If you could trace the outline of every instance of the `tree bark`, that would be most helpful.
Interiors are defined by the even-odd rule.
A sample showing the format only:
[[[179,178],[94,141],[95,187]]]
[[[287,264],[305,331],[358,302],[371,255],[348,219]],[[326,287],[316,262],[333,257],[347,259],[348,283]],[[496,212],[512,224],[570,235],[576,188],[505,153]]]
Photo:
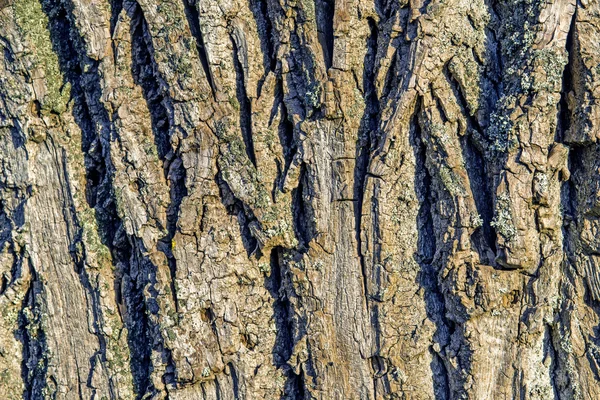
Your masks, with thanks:
[[[0,399],[337,399],[600,399],[600,143],[600,2],[591,0],[0,0]]]

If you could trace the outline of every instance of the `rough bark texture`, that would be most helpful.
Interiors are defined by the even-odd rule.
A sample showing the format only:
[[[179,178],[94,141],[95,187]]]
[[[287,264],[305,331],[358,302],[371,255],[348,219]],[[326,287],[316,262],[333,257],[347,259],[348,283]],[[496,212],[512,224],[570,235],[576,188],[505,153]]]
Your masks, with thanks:
[[[600,399],[600,104],[600,3],[596,0],[0,0],[0,399],[303,399]]]

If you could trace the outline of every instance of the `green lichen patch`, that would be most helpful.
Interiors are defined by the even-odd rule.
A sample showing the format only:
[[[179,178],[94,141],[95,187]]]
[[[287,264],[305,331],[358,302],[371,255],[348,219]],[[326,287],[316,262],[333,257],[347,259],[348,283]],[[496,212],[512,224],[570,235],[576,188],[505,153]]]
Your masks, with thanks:
[[[496,230],[505,240],[510,241],[514,239],[517,234],[517,231],[513,223],[512,216],[510,210],[510,198],[507,193],[502,193],[497,199],[495,215],[490,225],[496,229]]]
[[[539,77],[542,79],[536,79],[533,85],[533,89],[537,91],[546,90],[551,92],[560,91],[561,89],[563,72],[568,61],[564,50],[560,49],[541,49],[534,52],[533,65],[535,69],[540,68],[545,72]]]
[[[88,208],[78,214],[80,224],[82,228],[83,242],[85,245],[86,251],[94,253],[97,257],[98,267],[105,266],[105,265],[112,266],[112,258],[109,250],[107,246],[103,244],[98,232],[99,232],[95,214],[95,210]]]
[[[70,97],[70,85],[64,83],[62,73],[60,69],[58,57],[53,50],[50,35],[48,28],[48,17],[43,11],[41,3],[37,0],[17,0],[13,5],[15,20],[31,51],[33,56],[33,68],[41,73],[47,90],[42,99],[37,99],[40,101],[42,112],[53,111],[57,113],[63,113],[66,109],[66,105]]]
[[[440,180],[441,178],[442,183],[451,195],[456,196],[466,196],[466,191],[462,183],[460,178],[448,167],[446,165],[442,165],[439,170]]]

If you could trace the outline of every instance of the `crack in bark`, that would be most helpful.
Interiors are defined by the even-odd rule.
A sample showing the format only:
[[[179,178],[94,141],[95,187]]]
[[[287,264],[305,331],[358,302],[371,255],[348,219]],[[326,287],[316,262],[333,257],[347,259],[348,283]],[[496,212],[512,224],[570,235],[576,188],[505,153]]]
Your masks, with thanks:
[[[22,336],[23,340],[23,360],[22,367],[23,381],[26,383],[23,397],[30,400],[39,399],[44,397],[43,393],[47,385],[48,375],[48,350],[47,341],[44,329],[42,327],[42,316],[44,312],[43,304],[40,299],[43,291],[43,285],[37,278],[35,273],[25,298],[27,305],[22,310],[20,314],[20,324],[19,329],[23,332]]]
[[[189,0],[182,0],[184,5],[185,13],[192,36],[195,37],[198,54],[205,76],[212,91],[213,100],[214,98],[215,100],[217,91],[214,81],[213,74],[211,68],[210,62],[203,37],[202,31],[200,25],[199,13],[197,4],[191,4]]]
[[[100,91],[97,64],[77,52],[76,47],[83,48],[81,41],[65,37],[64,33],[79,35],[72,26],[72,15],[66,4],[55,0],[50,0],[42,3],[43,8],[48,17],[50,34],[54,49],[58,56],[60,66],[65,76],[65,80],[71,84],[71,91],[74,104],[74,117],[82,132],[81,150],[84,155],[86,171],[86,197],[89,206],[97,210],[96,219],[100,228],[105,227],[108,220],[116,220],[116,210],[111,205],[109,190],[102,188],[109,183],[105,164],[101,154],[101,145],[94,131],[94,118],[99,118],[101,124],[107,122],[108,118],[103,107],[99,105]],[[106,340],[102,332],[103,321],[101,314],[99,293],[92,284],[83,259],[71,250],[81,284],[92,303],[91,307],[93,318],[94,333],[98,340],[100,360],[103,364],[107,362],[106,349]],[[64,200],[69,206],[72,217],[64,217],[68,229],[72,222],[77,226],[78,232],[71,237],[72,248],[76,248],[83,240],[83,227],[75,211],[72,193],[63,193]],[[110,230],[100,230],[100,234],[105,244],[111,242]],[[89,101],[96,103],[94,108],[100,115],[91,116]],[[63,171],[65,181],[68,175],[65,155],[62,168],[56,167]],[[115,394],[115,382],[109,377],[109,390]],[[89,380],[93,373],[95,361],[90,360]],[[84,74],[80,66],[82,64],[89,66],[89,72]],[[63,187],[71,188],[67,181]],[[48,140],[52,143],[52,136]]]
[[[132,19],[131,39],[132,47],[132,73],[135,83],[140,86],[149,111],[155,145],[157,146],[158,156],[164,167],[165,178],[169,181],[169,191],[170,203],[167,209],[167,234],[159,240],[158,247],[167,258],[171,275],[170,286],[176,313],[180,312],[175,282],[176,278],[177,261],[173,254],[172,244],[177,228],[179,212],[183,199],[188,195],[185,183],[186,172],[178,148],[173,150],[170,139],[173,127],[173,106],[171,100],[161,87],[162,78],[159,72],[158,67],[153,57],[152,43],[150,42],[147,24],[139,9],[137,19]]]
[[[318,38],[322,51],[326,69],[332,68],[333,63],[334,41],[334,22],[335,0],[314,0],[315,2],[316,25]]]
[[[260,246],[258,240],[254,236],[250,228],[250,223],[257,221],[257,220],[253,213],[249,208],[245,206],[243,202],[236,197],[225,180],[223,179],[221,170],[219,169],[215,177],[215,181],[219,189],[221,201],[226,208],[229,215],[236,215],[237,217],[240,229],[240,233],[244,247],[249,257],[253,255],[260,257]]]
[[[316,229],[314,225],[314,213],[310,201],[310,188],[307,181],[308,180],[307,167],[303,163],[300,167],[300,172],[298,182],[298,186],[292,190],[292,209],[294,224],[294,229],[295,235],[299,242],[301,248],[306,248],[315,237],[316,233]]]
[[[273,42],[273,29],[270,17],[268,2],[264,0],[250,0],[250,8],[253,14],[256,24],[263,54],[263,62],[265,69],[264,75],[258,83],[258,97],[260,97],[262,85],[267,74],[271,71],[275,71],[277,62],[274,43]]]
[[[415,187],[420,206],[417,219],[418,233],[418,251],[416,257],[421,269],[417,280],[425,290],[425,300],[427,317],[433,321],[436,327],[433,339],[443,349],[450,345],[451,337],[456,329],[455,324],[446,318],[446,311],[445,298],[439,286],[439,271],[436,267],[437,239],[439,235],[436,231],[432,214],[432,202],[436,200],[433,195],[431,175],[427,167],[427,145],[423,139],[419,118],[422,108],[421,100],[418,100],[411,124],[411,143],[415,156],[416,163],[415,168]],[[450,384],[450,375],[447,370],[445,357],[430,350],[432,357],[431,367],[435,396],[440,399],[451,399]]]
[[[298,375],[289,364],[298,338],[305,334],[304,330],[300,327],[295,326],[296,320],[289,298],[289,292],[293,284],[291,280],[291,272],[284,259],[287,250],[280,247],[271,249],[270,258],[271,271],[269,277],[265,279],[265,285],[274,301],[273,306],[273,319],[275,320],[276,332],[275,342],[272,351],[273,363],[287,377],[284,387],[284,392],[281,396],[281,400],[305,399],[305,378],[301,367]],[[310,350],[307,362],[308,367],[310,364]]]
[[[236,95],[239,106],[239,120],[241,132],[244,143],[247,156],[256,169],[257,164],[252,132],[252,109],[251,102],[247,94],[245,82],[247,78],[246,74],[247,66],[242,65],[242,60],[247,60],[247,54],[240,54],[240,50],[244,50],[242,46],[241,39],[236,39],[238,35],[233,35],[231,38],[233,49],[233,58],[236,77]]]

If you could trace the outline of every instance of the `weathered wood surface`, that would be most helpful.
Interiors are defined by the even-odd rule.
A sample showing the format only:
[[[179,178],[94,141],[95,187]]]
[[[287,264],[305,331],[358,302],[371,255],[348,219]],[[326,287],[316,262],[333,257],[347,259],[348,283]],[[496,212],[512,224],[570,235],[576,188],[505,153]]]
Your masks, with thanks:
[[[0,399],[370,399],[600,399],[600,115],[600,4],[593,0],[0,0],[0,383]]]

